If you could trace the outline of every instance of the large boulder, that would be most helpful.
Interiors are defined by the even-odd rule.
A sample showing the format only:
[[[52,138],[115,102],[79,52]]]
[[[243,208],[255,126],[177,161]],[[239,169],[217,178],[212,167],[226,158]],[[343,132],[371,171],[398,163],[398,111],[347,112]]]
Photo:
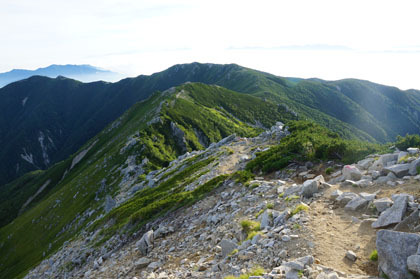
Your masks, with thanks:
[[[336,198],[336,200],[339,204],[343,206],[345,205],[353,199],[359,196],[355,193],[351,192],[344,192]]]
[[[372,222],[372,227],[375,228],[383,228],[393,224],[400,223],[406,211],[409,197],[406,195],[396,195],[394,199],[394,203],[391,207],[387,209],[379,216],[378,220],[373,223]]]
[[[394,161],[397,161],[398,157],[398,154],[383,154],[385,155],[381,155],[378,160],[377,159],[369,169],[372,170],[380,170],[385,166]]]
[[[387,167],[384,167],[383,170],[387,175],[390,172],[394,173],[397,177],[401,178],[409,174],[410,166],[412,164],[398,164]]]
[[[392,200],[386,197],[374,201],[373,203],[378,212],[380,212],[380,213],[384,211],[392,206],[393,202]]]
[[[233,250],[237,249],[238,245],[234,242],[229,240],[223,239],[220,243],[219,245],[222,249],[222,256],[223,258],[229,255]]]
[[[409,272],[407,265],[407,260],[409,256],[417,254],[417,249],[420,242],[420,235],[411,233],[397,232],[389,230],[380,230],[377,234],[376,246],[378,253],[378,267],[380,271],[390,278],[395,279],[412,279],[417,278]]]
[[[136,244],[136,245],[138,249],[141,253],[142,255],[146,255],[150,252],[153,247],[154,239],[154,234],[153,230],[149,230],[151,231],[146,232],[142,237]]]
[[[395,231],[408,232],[415,232],[416,228],[419,224],[420,219],[419,218],[419,210],[417,209],[415,209],[412,213],[398,224],[397,225],[394,229]]]
[[[354,211],[361,209],[367,206],[368,202],[369,201],[359,196],[355,197],[351,200],[351,201],[346,204],[345,209],[345,210],[349,210]]]
[[[420,167],[420,158],[418,159],[417,159],[410,163],[409,170],[409,175],[414,176],[418,174],[417,172],[417,168]]]
[[[342,170],[343,175],[346,180],[350,180],[357,181],[361,179],[362,178],[362,174],[358,168],[352,165],[345,165]]]
[[[310,198],[314,195],[313,194],[318,192],[318,182],[315,180],[307,180],[303,183],[302,190],[302,195],[306,198]]]
[[[367,158],[363,160],[362,160],[357,163],[357,166],[359,169],[366,170],[370,167],[375,160],[373,159],[375,158]]]
[[[263,214],[261,214],[259,220],[260,218],[260,226],[261,230],[262,230],[271,226],[272,226],[272,217],[271,219],[270,215],[272,216],[269,211],[270,210],[265,210]]]

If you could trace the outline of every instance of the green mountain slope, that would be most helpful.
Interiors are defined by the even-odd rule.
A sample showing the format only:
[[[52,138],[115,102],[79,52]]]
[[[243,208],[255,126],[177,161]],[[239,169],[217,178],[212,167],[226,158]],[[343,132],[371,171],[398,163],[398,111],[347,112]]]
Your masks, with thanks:
[[[420,92],[415,90],[403,91],[394,88],[357,80],[348,80],[329,82],[316,79],[306,80],[280,77],[232,64],[226,65],[192,63],[173,66],[166,70],[149,76],[140,76],[115,83],[107,83],[99,82],[86,84],[63,78],[52,79],[41,77],[34,77],[8,85],[0,90],[0,143],[3,147],[0,151],[0,186],[32,170],[45,169],[55,163],[67,158],[111,122],[115,120],[136,102],[144,99],[157,90],[162,91],[189,81],[216,84],[235,91],[270,100],[282,106],[284,111],[296,112],[299,119],[313,120],[349,139],[360,139],[382,142],[394,140],[397,134],[420,133]]]
[[[277,104],[251,96],[234,92],[217,86],[212,86],[196,83],[190,83],[163,92],[154,94],[146,100],[136,104],[114,122],[90,140],[75,154],[45,171],[29,174],[6,186],[6,196],[1,202],[1,220],[6,222],[11,220],[10,215],[22,214],[0,230],[0,278],[10,278],[19,277],[49,254],[55,251],[67,240],[75,236],[82,229],[103,213],[108,195],[117,196],[121,188],[134,186],[126,183],[136,178],[139,185],[144,185],[147,179],[146,174],[157,170],[187,151],[206,148],[211,142],[217,141],[233,133],[243,136],[253,136],[262,131],[258,126],[263,125],[268,127],[278,121],[286,121],[294,118],[293,114],[284,112]],[[148,185],[154,185],[154,181],[147,181]],[[3,204],[11,204],[13,210]]]

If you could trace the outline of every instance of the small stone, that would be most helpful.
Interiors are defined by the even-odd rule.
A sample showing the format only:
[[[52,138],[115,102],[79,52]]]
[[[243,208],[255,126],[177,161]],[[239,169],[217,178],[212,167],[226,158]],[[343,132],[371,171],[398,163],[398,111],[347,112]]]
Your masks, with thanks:
[[[345,257],[351,261],[355,262],[357,260],[357,256],[353,251],[349,250],[348,252],[347,250]]]

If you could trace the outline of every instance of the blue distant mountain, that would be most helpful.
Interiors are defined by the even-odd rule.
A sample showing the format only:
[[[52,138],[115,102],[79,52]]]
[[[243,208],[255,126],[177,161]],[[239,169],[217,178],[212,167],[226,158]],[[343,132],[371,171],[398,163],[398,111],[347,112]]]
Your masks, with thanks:
[[[84,82],[89,82],[102,80],[107,81],[116,81],[122,78],[123,76],[117,73],[102,69],[89,65],[51,65],[44,68],[40,68],[33,70],[15,69],[4,73],[0,73],[0,88],[10,83],[24,79],[28,78],[35,75],[44,76],[54,78],[58,76],[63,76],[74,79]]]

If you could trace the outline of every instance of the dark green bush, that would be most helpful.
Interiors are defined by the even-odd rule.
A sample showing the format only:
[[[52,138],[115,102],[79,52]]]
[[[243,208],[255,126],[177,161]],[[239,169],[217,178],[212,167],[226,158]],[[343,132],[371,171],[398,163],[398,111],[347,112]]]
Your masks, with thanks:
[[[395,144],[396,147],[401,150],[405,150],[410,147],[420,147],[420,135],[416,134],[411,135],[407,134],[406,135],[405,137],[399,136],[397,136],[397,140]]]
[[[385,146],[354,140],[347,140],[343,139],[337,134],[330,131],[326,128],[319,125],[313,122],[305,121],[292,121],[288,123],[291,134],[281,140],[281,143],[267,151],[258,154],[257,158],[248,163],[246,169],[252,171],[262,171],[267,173],[281,169],[285,167],[293,161],[322,160],[338,160],[347,163],[351,163],[361,159],[368,154],[384,150]]]

